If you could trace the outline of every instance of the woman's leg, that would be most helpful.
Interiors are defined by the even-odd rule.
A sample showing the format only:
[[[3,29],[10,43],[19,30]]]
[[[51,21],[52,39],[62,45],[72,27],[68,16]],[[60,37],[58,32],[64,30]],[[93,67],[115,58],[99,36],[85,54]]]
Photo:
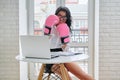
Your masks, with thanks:
[[[71,63],[66,63],[64,64],[65,66],[68,70],[69,71],[81,80],[94,80],[91,76],[84,72],[77,63],[73,62],[69,62]]]

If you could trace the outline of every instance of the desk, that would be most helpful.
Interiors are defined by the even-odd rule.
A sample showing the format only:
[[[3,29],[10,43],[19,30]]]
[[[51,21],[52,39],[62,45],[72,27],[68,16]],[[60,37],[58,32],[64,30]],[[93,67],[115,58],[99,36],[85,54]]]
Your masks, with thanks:
[[[42,63],[43,64],[40,71],[38,78],[38,80],[42,80],[42,77],[45,67],[44,68],[45,64],[53,64],[57,63],[58,64],[59,63],[61,67],[61,71],[66,74],[63,74],[63,76],[62,80],[69,80],[68,77],[67,72],[65,71],[63,63],[71,62],[75,61],[79,61],[84,60],[88,58],[88,55],[84,54],[76,54],[78,55],[74,55],[70,56],[71,55],[67,56],[61,56],[49,59],[33,58],[26,58],[18,55],[17,57],[16,55],[16,59],[21,61],[28,62],[38,63]]]
[[[16,59],[20,61],[29,62],[41,63],[46,64],[51,64],[55,63],[53,64],[58,63],[63,63],[76,61],[80,61],[84,60],[88,58],[88,55],[84,54],[77,54],[79,55],[75,55],[69,56],[71,55],[67,56],[61,56],[49,59],[33,58],[26,58],[18,55],[17,57],[16,55]]]

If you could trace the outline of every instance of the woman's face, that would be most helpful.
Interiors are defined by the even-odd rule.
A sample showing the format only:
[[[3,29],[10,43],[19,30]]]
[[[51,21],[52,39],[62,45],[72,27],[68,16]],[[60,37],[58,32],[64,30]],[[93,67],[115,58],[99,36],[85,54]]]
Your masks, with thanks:
[[[61,11],[56,15],[59,17],[60,21],[59,23],[65,23],[67,19],[66,14],[66,12],[65,11]]]

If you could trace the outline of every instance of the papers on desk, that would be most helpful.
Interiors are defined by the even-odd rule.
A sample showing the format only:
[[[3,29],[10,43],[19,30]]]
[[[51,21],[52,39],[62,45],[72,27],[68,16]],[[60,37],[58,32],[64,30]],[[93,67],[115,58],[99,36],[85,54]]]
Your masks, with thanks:
[[[51,52],[51,56],[53,57],[60,56],[71,56],[81,54],[83,53],[78,53],[74,52],[76,53],[72,52]]]

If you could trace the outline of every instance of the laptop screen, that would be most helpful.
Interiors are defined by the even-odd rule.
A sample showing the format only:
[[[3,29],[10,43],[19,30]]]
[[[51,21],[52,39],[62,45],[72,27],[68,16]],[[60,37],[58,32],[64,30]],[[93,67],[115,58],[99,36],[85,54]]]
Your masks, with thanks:
[[[47,36],[41,36],[27,35],[23,35],[21,36],[20,37],[20,45],[22,46],[20,46],[23,58],[24,57],[29,57],[44,58],[51,58],[50,49],[49,37]]]

